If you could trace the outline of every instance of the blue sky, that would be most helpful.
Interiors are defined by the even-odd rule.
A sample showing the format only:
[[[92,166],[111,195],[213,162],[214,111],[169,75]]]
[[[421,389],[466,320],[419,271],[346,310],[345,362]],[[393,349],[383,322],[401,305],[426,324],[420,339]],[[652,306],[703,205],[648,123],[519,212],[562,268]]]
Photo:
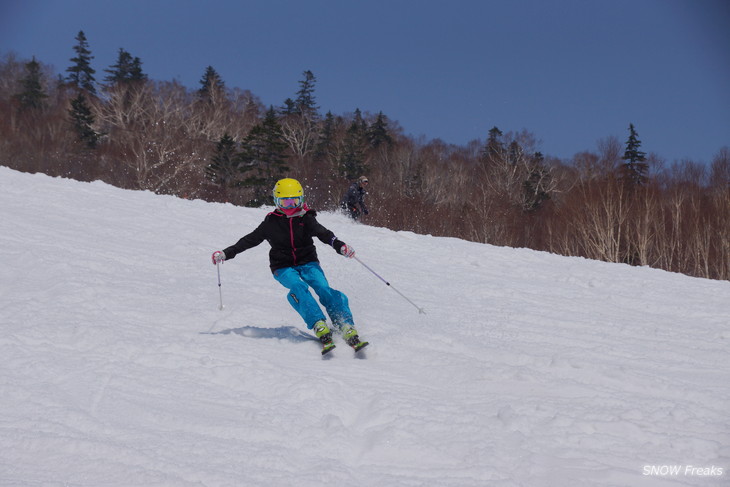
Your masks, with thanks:
[[[311,70],[317,79],[315,96],[322,113],[381,112],[401,125],[406,134],[463,146],[476,139],[485,140],[488,130],[495,125],[504,132],[528,130],[540,141],[538,147],[544,154],[566,159],[583,150],[596,150],[598,140],[615,135],[623,144],[628,137],[628,124],[635,124],[643,149],[671,162],[686,159],[708,163],[721,147],[730,145],[730,0],[458,0],[444,1],[422,0],[267,0],[257,1],[145,0],[0,0],[0,54],[12,51],[26,59],[34,55],[61,73],[70,65],[76,33],[83,29],[88,39],[99,81],[122,48],[142,59],[144,71],[154,80],[177,80],[195,89],[207,65],[213,65],[228,86],[249,89],[267,105],[281,105],[286,98],[294,97],[304,70]]]

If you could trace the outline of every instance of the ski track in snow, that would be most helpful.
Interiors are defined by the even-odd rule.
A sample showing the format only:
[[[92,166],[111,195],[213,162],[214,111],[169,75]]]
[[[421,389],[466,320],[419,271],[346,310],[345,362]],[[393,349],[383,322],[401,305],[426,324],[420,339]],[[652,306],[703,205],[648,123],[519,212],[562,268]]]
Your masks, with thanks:
[[[266,242],[220,266],[225,310],[218,310],[217,278],[209,254],[234,242],[259,224],[266,211],[121,190],[98,182],[88,183],[19,173],[0,166],[0,324],[0,485],[5,486],[392,486],[728,486],[730,463],[730,359],[730,282],[705,280],[654,270],[393,231],[353,223],[338,214],[321,213],[319,220],[356,249],[360,258],[428,313],[423,315],[356,262],[316,243],[329,283],[347,294],[362,336],[372,343],[359,360],[343,342],[324,360],[269,271]],[[724,468],[723,476],[643,475],[646,465],[687,465]]]

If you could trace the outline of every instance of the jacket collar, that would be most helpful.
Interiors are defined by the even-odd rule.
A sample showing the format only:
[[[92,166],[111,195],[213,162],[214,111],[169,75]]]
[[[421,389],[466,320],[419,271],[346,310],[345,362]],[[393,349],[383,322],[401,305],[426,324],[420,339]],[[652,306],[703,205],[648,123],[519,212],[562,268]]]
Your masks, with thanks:
[[[290,214],[286,213],[282,210],[278,208],[273,212],[269,214],[272,214],[278,216],[284,217],[291,218],[302,216],[307,213],[310,209],[305,202],[300,208]]]

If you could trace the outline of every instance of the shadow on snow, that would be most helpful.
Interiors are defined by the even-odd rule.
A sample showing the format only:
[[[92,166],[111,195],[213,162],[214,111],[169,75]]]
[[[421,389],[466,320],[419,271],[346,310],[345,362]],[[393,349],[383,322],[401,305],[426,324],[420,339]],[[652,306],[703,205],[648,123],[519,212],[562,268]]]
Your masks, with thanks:
[[[213,335],[222,334],[237,334],[245,337],[263,339],[276,339],[285,340],[297,343],[313,340],[318,342],[319,340],[315,337],[294,326],[283,326],[276,328],[267,328],[252,326],[244,326],[239,328],[234,328],[213,332],[201,332],[201,334],[209,334]]]

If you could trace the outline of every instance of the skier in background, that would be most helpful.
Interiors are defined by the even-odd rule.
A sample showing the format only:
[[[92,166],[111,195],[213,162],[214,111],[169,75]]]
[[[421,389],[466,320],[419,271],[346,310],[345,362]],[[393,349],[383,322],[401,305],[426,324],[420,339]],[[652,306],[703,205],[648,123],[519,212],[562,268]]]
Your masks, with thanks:
[[[333,233],[317,221],[315,212],[304,203],[304,193],[301,184],[296,179],[286,178],[278,181],[272,191],[276,210],[268,214],[258,227],[235,244],[212,254],[213,265],[232,259],[238,254],[267,240],[271,247],[269,254],[270,267],[274,278],[288,290],[287,299],[304,320],[308,329],[312,330],[323,344],[322,355],[335,348],[332,338],[332,332],[328,326],[322,311],[310,292],[309,286],[315,291],[335,327],[340,331],[344,340],[358,352],[369,343],[360,341],[346,295],[330,287],[318,260],[313,237],[332,247],[340,254],[348,258],[355,257],[354,249],[338,239]]]
[[[367,215],[369,212],[364,200],[367,193],[365,189],[369,182],[368,178],[365,176],[360,176],[357,181],[354,182],[350,185],[341,202],[341,206],[346,213],[354,220],[358,220],[362,214]]]

